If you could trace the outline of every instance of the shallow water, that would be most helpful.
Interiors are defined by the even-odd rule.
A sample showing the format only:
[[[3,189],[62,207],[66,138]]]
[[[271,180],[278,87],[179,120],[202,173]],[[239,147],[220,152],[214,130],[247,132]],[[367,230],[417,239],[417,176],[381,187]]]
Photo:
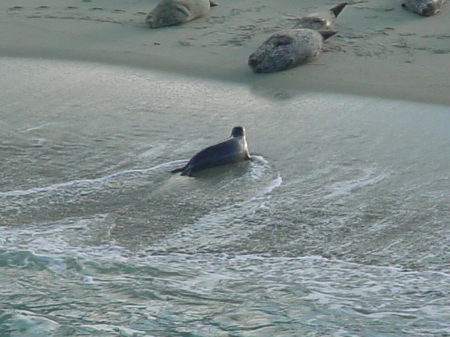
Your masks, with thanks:
[[[449,322],[450,107],[319,93],[280,92],[269,87],[248,87],[120,67],[86,63],[2,58],[0,110],[0,336],[449,336]],[[195,179],[169,174],[198,150],[226,138],[234,125],[246,126],[250,151],[256,153],[254,162],[211,170]]]

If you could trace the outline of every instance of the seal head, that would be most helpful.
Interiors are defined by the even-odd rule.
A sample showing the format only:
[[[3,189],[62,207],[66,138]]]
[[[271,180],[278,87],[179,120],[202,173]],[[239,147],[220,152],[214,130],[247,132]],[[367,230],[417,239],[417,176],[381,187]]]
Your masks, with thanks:
[[[206,148],[194,155],[184,167],[173,170],[172,173],[181,172],[181,175],[193,176],[196,172],[213,167],[223,165],[235,163],[246,160],[250,160],[251,157],[248,151],[248,147],[245,135],[245,131],[244,127],[238,126],[232,129],[230,138],[222,142]]]
[[[249,56],[248,63],[249,67],[256,73],[265,73],[286,70],[299,65],[310,61],[316,58],[321,54],[323,41],[336,33],[336,31],[318,31],[310,29],[289,29],[273,34],[253,53]]]
[[[245,135],[245,131],[244,127],[238,126],[233,128],[231,133],[231,137],[244,137]]]
[[[446,0],[406,0],[402,3],[402,7],[406,8],[422,16],[432,16],[440,12],[442,7]]]
[[[147,16],[145,20],[148,27],[153,28],[158,28],[162,27],[182,24],[203,16],[208,14],[211,6],[216,6],[217,4],[211,0],[161,0],[158,4]]]
[[[318,30],[329,30],[334,26],[334,22],[337,17],[342,11],[348,3],[347,2],[343,2],[333,7],[325,13],[313,13],[303,17],[296,19],[297,23],[293,28],[304,28]]]

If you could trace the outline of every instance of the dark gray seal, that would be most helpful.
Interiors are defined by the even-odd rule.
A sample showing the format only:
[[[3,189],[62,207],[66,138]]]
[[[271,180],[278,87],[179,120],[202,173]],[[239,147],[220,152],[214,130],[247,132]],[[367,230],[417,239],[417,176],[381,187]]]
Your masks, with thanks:
[[[432,16],[440,12],[442,7],[446,0],[406,0],[402,3],[402,7],[406,8],[422,16]]]
[[[332,8],[326,12],[322,13],[313,13],[303,17],[296,19],[297,23],[293,28],[304,28],[318,30],[330,30],[334,26],[334,22],[337,17],[342,11],[348,3],[346,2],[342,2]]]
[[[250,160],[251,157],[248,151],[247,141],[246,140],[244,127],[237,126],[233,128],[230,138],[220,143],[206,148],[194,155],[184,167],[173,170],[172,173],[181,172],[181,175],[191,176],[197,172],[209,168],[222,165],[236,163],[245,160]]]
[[[218,5],[212,0],[162,0],[147,16],[145,20],[146,24],[151,28],[158,28],[162,27],[182,24],[206,15],[210,12],[210,7]]]
[[[286,70],[297,66],[315,59],[321,54],[323,46],[323,41],[337,33],[336,31],[318,31],[310,29],[291,29],[278,32],[273,34],[253,53],[249,56],[248,63],[249,67],[256,73],[265,73]]]

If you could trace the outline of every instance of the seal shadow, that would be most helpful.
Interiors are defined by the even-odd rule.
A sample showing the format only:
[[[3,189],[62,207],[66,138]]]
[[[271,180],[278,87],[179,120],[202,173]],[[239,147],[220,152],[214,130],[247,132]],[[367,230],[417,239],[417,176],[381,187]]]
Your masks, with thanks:
[[[201,180],[206,181],[212,181],[219,182],[226,179],[234,179],[243,177],[245,174],[249,173],[251,164],[250,161],[243,161],[241,162],[235,163],[217,166],[209,168],[193,173],[191,177],[187,176],[182,176],[178,174],[170,173],[170,174],[183,179],[187,179],[192,178]]]

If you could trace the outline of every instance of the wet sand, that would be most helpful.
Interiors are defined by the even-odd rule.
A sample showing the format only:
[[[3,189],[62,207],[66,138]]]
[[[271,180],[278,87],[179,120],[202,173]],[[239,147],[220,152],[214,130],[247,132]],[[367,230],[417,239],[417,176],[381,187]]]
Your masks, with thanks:
[[[295,18],[312,12],[325,11],[337,2],[329,1],[265,0],[244,2],[235,0],[222,1],[219,6],[212,8],[210,15],[181,26],[149,30],[144,24],[145,15],[156,5],[157,1],[82,0],[78,1],[35,0],[26,2],[18,0],[3,0],[0,5],[0,56],[24,56],[94,61],[143,67],[188,75],[243,83],[263,93],[276,91],[276,95],[288,95],[292,91],[316,91],[354,94],[444,104],[450,104],[450,86],[448,82],[450,67],[450,11],[448,3],[440,14],[429,18],[421,17],[401,8],[400,1],[351,1],[338,18],[336,28],[340,33],[327,41],[325,53],[315,62],[284,72],[262,75],[252,73],[246,63],[249,54],[273,32],[293,26]]]

